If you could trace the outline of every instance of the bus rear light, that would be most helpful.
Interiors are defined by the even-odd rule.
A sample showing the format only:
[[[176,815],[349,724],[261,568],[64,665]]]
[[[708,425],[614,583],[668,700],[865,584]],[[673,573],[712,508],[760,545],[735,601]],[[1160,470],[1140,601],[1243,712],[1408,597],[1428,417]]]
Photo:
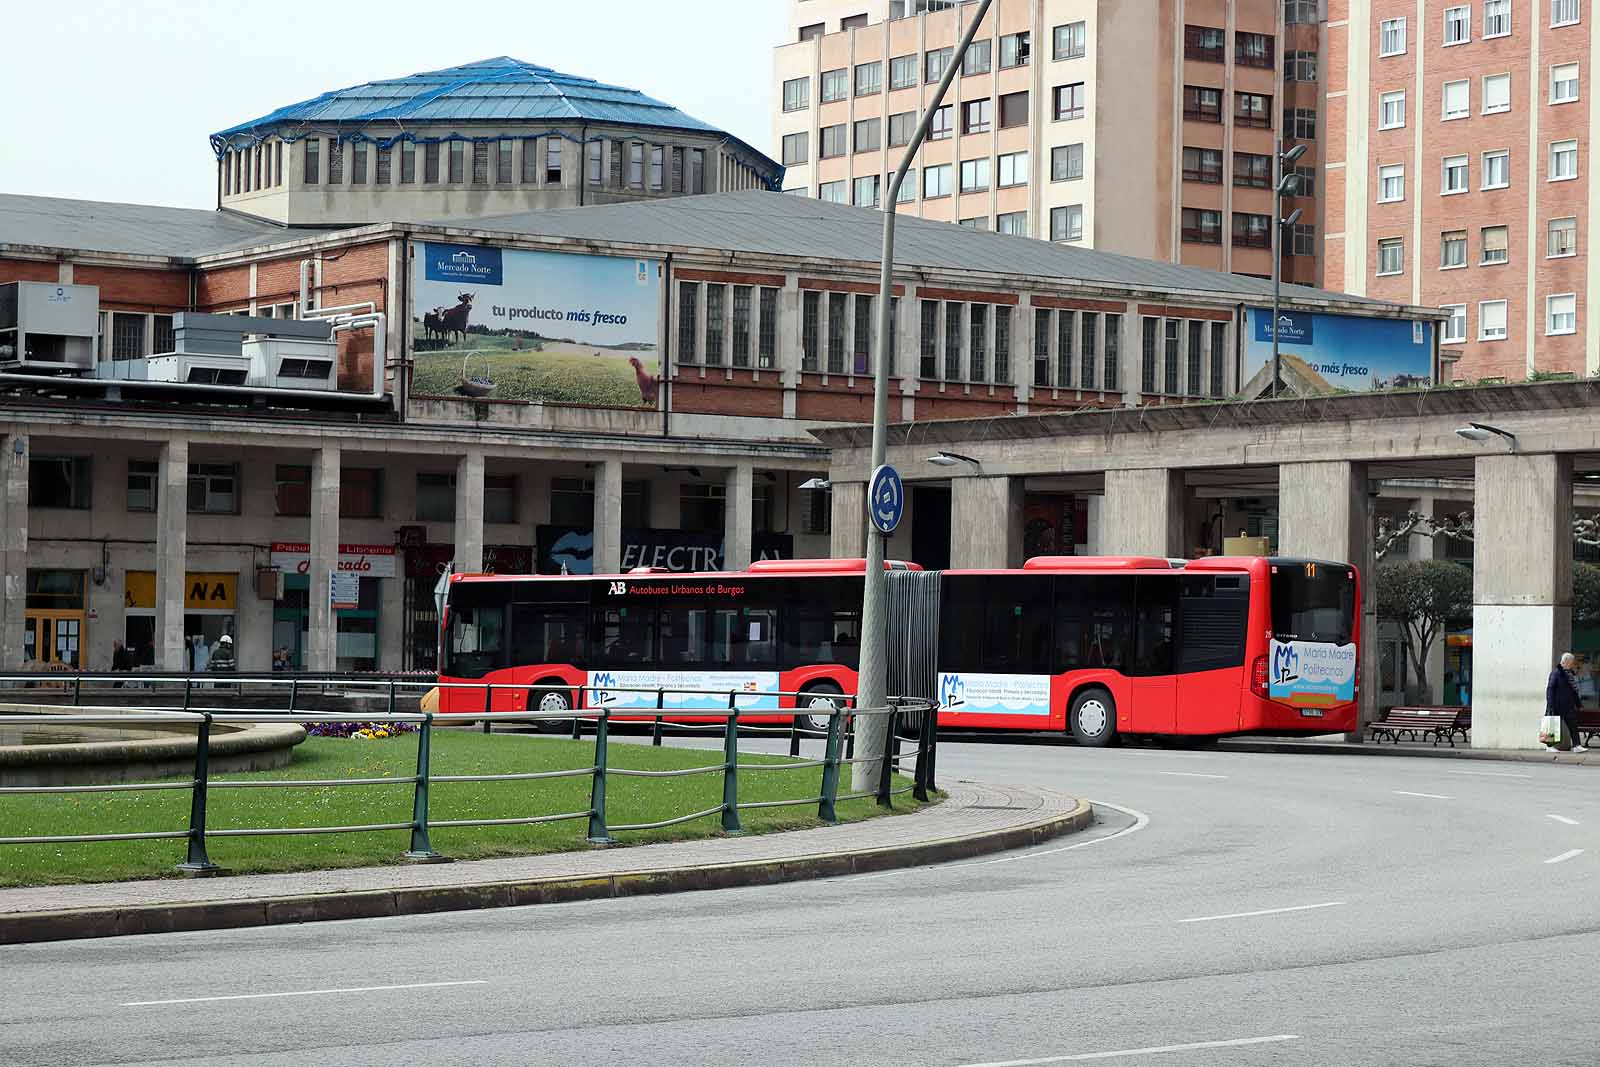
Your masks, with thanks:
[[[1268,659],[1265,655],[1256,657],[1252,668],[1251,687],[1252,693],[1262,699],[1268,699]]]

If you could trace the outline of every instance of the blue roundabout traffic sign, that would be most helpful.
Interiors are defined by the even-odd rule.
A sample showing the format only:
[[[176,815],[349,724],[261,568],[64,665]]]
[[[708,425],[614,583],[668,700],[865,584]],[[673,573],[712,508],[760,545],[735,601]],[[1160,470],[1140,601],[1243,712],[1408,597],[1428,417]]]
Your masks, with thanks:
[[[884,534],[891,534],[898,526],[903,515],[905,503],[905,493],[903,483],[897,471],[891,465],[881,465],[874,470],[869,485],[867,505],[870,519],[875,529]]]

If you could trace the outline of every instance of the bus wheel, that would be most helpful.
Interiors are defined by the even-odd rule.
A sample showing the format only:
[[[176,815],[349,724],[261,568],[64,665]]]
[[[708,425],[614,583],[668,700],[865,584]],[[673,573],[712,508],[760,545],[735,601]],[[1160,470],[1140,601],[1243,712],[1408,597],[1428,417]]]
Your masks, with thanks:
[[[1100,688],[1091,688],[1083,691],[1074,699],[1068,718],[1070,729],[1078,744],[1089,747],[1103,747],[1112,743],[1116,736],[1116,714],[1114,700],[1107,690]]]
[[[842,706],[842,702],[834,698],[843,696],[842,691],[837,685],[827,682],[821,682],[808,687],[803,691],[798,701],[799,706],[795,718],[796,726],[802,730],[823,733],[827,731],[831,711]],[[806,709],[813,709],[815,713],[805,714]]]
[[[543,714],[559,714],[572,711],[572,702],[569,692],[559,689],[544,689],[535,691],[533,695],[532,709]],[[556,733],[565,733],[571,731],[570,722],[542,718],[535,721],[535,728],[541,732]]]

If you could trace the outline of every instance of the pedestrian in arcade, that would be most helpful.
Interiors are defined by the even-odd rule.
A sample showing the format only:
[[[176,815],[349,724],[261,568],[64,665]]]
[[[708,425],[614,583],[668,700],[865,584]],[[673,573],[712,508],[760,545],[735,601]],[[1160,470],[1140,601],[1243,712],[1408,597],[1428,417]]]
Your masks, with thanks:
[[[1578,713],[1581,703],[1575,671],[1576,659],[1572,653],[1568,652],[1562,655],[1556,668],[1552,670],[1547,680],[1545,716],[1559,718],[1571,741],[1571,752],[1584,752],[1588,750],[1581,744],[1578,728]],[[1553,749],[1559,747],[1559,736],[1554,743],[1546,742]]]

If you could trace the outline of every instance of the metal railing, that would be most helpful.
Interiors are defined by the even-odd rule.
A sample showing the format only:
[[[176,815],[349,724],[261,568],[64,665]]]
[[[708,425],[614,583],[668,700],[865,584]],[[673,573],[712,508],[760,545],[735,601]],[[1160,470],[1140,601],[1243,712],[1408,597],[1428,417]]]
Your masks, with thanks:
[[[431,847],[430,829],[522,825],[586,819],[588,842],[611,845],[615,833],[655,829],[719,815],[724,833],[742,833],[739,811],[815,805],[819,821],[837,823],[837,802],[873,796],[881,807],[892,807],[892,797],[909,793],[926,802],[935,788],[937,729],[935,704],[918,698],[894,698],[886,708],[857,709],[849,696],[833,696],[825,706],[752,712],[762,717],[793,716],[789,726],[742,723],[739,701],[762,697],[800,697],[794,693],[599,686],[562,687],[582,706],[592,694],[646,693],[656,695],[656,715],[606,710],[491,712],[494,717],[529,722],[572,721],[572,738],[579,739],[584,723],[592,724],[595,741],[591,765],[552,771],[446,775],[432,774],[432,734],[441,722],[474,720],[474,715],[395,711],[400,688],[435,686],[412,678],[371,679],[354,684],[386,687],[388,711],[359,717],[375,723],[415,723],[419,733],[414,775],[337,779],[214,779],[209,767],[213,724],[324,723],[348,721],[349,715],[297,712],[292,706],[277,712],[192,707],[193,687],[185,685],[185,709],[128,708],[114,714],[0,714],[0,724],[129,725],[140,723],[193,723],[197,729],[193,776],[180,781],[76,785],[1,786],[0,796],[181,790],[192,792],[188,828],[122,833],[0,837],[0,846],[186,838],[187,853],[178,870],[210,874],[222,870],[208,858],[207,841],[211,838],[410,830],[406,859],[429,862],[445,859]],[[208,828],[207,800],[212,789],[344,787],[410,784],[413,791],[412,817],[409,821],[324,826]],[[435,820],[429,816],[430,791],[438,784],[550,780],[589,777],[590,801],[587,809],[514,817]],[[722,801],[715,806],[650,822],[611,825],[606,816],[608,781],[610,777],[672,778],[705,774],[722,775]],[[610,727],[619,722],[651,725],[652,747],[661,745],[664,724],[675,730],[722,733],[722,759],[702,766],[651,770],[612,766],[609,756]],[[822,767],[820,794],[793,799],[739,801],[739,774],[817,768]],[[890,746],[883,758],[854,756],[855,723],[859,718],[888,715]],[[778,763],[740,762],[738,744],[741,735],[788,736],[791,760]],[[881,763],[875,790],[840,794],[839,768],[865,762]],[[725,707],[665,709],[668,695],[726,698]],[[442,688],[484,690],[485,709],[492,707],[494,691],[512,686],[448,682]],[[902,752],[901,719],[915,714],[917,726],[914,749]],[[821,758],[799,759],[803,737],[824,740]],[[913,757],[912,784],[895,787],[894,778]],[[801,727],[801,717],[828,718],[826,730]],[[677,718],[720,719],[721,723],[674,723]],[[549,687],[519,686],[532,693]],[[0,675],[0,685],[16,676]]]

